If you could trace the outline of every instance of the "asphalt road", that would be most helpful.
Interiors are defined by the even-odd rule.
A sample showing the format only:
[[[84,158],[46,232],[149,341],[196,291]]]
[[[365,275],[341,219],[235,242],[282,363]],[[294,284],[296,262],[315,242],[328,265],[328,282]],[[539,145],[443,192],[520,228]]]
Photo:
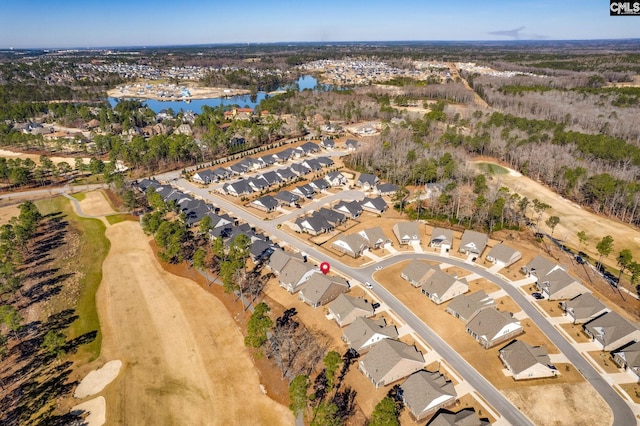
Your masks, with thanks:
[[[299,210],[269,221],[262,221],[234,204],[214,195],[209,194],[207,190],[198,188],[182,178],[175,182],[184,189],[195,193],[217,205],[243,221],[262,229],[274,237],[305,253],[319,261],[329,261],[334,270],[363,283],[368,281],[374,283],[374,293],[397,314],[434,349],[466,380],[509,422],[516,425],[532,424],[530,420],[525,416],[478,372],[461,357],[444,341],[388,291],[373,279],[372,274],[378,266],[385,267],[407,259],[423,259],[442,262],[442,256],[426,253],[399,254],[363,268],[353,268],[324,254],[300,240],[278,229],[277,225],[303,213]],[[513,299],[591,384],[609,406],[614,416],[613,425],[622,426],[637,424],[634,413],[623,399],[591,365],[553,326],[530,302],[517,288],[485,269],[458,259],[449,257],[445,262],[477,274],[499,286]],[[311,203],[303,207],[304,211],[317,208],[338,198],[355,199],[362,199],[361,191],[345,191]]]

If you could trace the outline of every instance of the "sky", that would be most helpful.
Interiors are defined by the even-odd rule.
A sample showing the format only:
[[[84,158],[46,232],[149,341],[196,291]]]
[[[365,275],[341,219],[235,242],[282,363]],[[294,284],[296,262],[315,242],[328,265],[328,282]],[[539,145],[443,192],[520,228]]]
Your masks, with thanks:
[[[311,0],[303,1],[281,0],[179,0],[0,0],[0,48],[45,48],[143,46],[237,43],[424,40],[429,41],[490,40],[563,40],[640,38],[640,16],[610,16],[607,0],[461,0],[455,2],[426,0]]]

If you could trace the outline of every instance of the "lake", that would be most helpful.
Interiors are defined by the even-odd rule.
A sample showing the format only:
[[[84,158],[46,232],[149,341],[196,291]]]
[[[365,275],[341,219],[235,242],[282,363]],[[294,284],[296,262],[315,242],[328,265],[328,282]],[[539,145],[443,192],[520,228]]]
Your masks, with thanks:
[[[195,99],[187,101],[163,101],[151,99],[138,99],[157,114],[162,110],[171,108],[175,112],[182,110],[186,111],[190,110],[196,113],[200,114],[204,105],[212,107],[238,105],[241,107],[247,107],[254,108],[264,99],[268,96],[266,92],[259,92],[254,96],[248,95],[202,99]],[[314,90],[319,86],[316,78],[307,75],[299,78],[296,82],[299,90],[309,89]],[[113,108],[121,98],[108,97],[108,101]],[[288,89],[285,86],[282,90]]]

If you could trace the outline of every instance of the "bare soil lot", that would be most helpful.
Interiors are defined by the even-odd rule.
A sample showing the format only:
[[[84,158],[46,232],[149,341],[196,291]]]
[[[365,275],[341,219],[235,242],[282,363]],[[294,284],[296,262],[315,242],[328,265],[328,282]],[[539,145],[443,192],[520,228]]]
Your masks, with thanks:
[[[101,359],[121,359],[124,365],[122,373],[105,391],[107,402],[107,419],[110,424],[183,424],[198,425],[221,424],[293,424],[293,417],[287,408],[276,403],[260,391],[258,375],[243,344],[242,335],[222,303],[189,280],[172,275],[162,269],[138,223],[126,221],[108,227],[107,235],[113,245],[103,267],[103,281],[96,297],[104,335]]]

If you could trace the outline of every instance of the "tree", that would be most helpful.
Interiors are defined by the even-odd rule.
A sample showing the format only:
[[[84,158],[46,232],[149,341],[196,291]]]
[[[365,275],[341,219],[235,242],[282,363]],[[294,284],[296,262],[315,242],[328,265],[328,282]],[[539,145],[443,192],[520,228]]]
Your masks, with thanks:
[[[613,250],[613,238],[611,235],[607,235],[600,240],[596,245],[596,249],[600,255],[600,257],[598,260],[598,268],[602,267],[602,258],[609,256]]]
[[[205,264],[206,252],[203,248],[198,248],[193,255],[193,266],[200,269],[204,268]]]
[[[536,199],[532,200],[534,211],[535,211],[537,215],[536,220],[536,229],[538,233],[539,231],[539,222],[542,216],[543,212],[551,207],[551,206],[547,204]]]
[[[631,261],[628,267],[629,270],[631,274],[630,284],[632,287],[637,284],[637,283],[640,278],[640,264],[635,261]]]
[[[310,423],[311,426],[341,426],[343,423],[339,417],[337,416],[338,408],[333,402],[329,401],[323,401],[318,405],[314,411],[314,416]]]
[[[248,322],[247,329],[247,335],[245,338],[245,345],[254,348],[258,348],[266,342],[267,338],[266,332],[273,326],[273,320],[265,314],[270,311],[270,307],[266,303],[262,302],[255,306],[255,309]]]
[[[66,340],[64,335],[59,331],[54,330],[50,330],[45,336],[43,341],[42,346],[48,352],[57,356],[65,354],[62,348]]]
[[[620,267],[619,280],[626,269],[630,266],[633,260],[632,256],[632,252],[628,249],[624,249],[619,252],[617,259],[617,265]]]
[[[329,387],[332,388],[334,379],[335,373],[342,362],[341,356],[338,352],[334,351],[328,352],[323,361],[325,365],[326,371],[326,375],[328,382]]]
[[[392,399],[387,396],[380,401],[376,406],[372,414],[371,421],[369,422],[369,426],[399,426],[398,414],[395,403]]]
[[[587,243],[588,239],[588,238],[585,231],[579,231],[577,234],[577,235],[579,242],[580,247],[582,247],[582,245]]]
[[[309,376],[305,375],[297,375],[289,385],[289,394],[291,403],[289,407],[294,414],[296,416],[304,410],[306,409],[309,399],[308,394],[308,390],[311,384],[310,381]]]
[[[199,226],[199,231],[203,234],[207,235],[210,230],[213,229],[213,225],[212,220],[210,216],[204,216],[201,220]]]
[[[560,218],[557,216],[550,216],[545,222],[548,227],[551,228],[552,232],[552,236],[553,235],[555,228],[560,222]]]

